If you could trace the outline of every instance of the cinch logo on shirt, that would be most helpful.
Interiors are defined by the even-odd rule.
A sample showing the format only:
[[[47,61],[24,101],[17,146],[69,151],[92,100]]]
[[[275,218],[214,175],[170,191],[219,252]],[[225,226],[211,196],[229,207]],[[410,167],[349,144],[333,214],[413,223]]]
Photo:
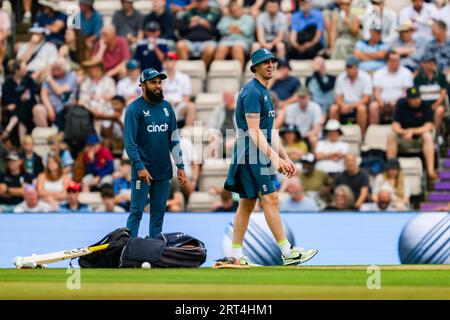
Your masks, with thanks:
[[[147,126],[147,131],[151,133],[158,132],[165,132],[167,131],[169,126],[167,125],[169,124],[165,123],[160,125],[152,124]]]

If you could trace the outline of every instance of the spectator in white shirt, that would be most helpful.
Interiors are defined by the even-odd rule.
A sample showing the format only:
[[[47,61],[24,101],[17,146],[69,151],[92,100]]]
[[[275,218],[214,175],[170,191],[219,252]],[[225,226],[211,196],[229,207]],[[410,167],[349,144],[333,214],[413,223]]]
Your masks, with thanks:
[[[316,169],[329,173],[333,176],[344,171],[345,170],[344,161],[345,156],[349,153],[349,145],[340,139],[340,135],[342,134],[341,125],[336,119],[329,119],[325,126],[326,139],[318,142],[315,152],[315,155],[317,160]]]
[[[412,4],[404,8],[400,11],[399,18],[399,23],[402,24],[409,20],[413,22],[417,29],[414,35],[419,38],[424,38],[424,40],[431,40],[432,36],[432,28],[433,20],[439,19],[439,13],[437,9],[434,4],[426,3],[422,0],[412,0]]]
[[[367,107],[373,90],[371,76],[366,72],[359,69],[359,62],[353,55],[346,60],[346,70],[337,77],[335,91],[335,103],[330,108],[330,119],[340,119],[340,122],[345,122],[349,119],[356,117],[356,120],[361,129],[362,136],[364,136],[367,120]]]
[[[32,34],[29,42],[20,46],[16,57],[27,64],[26,69],[34,80],[41,79],[51,65],[57,60],[59,56],[57,47],[52,43],[45,41],[46,28],[42,27],[34,26],[27,31]]]
[[[372,5],[368,7],[367,11],[362,20],[363,34],[363,38],[367,41],[370,37],[370,28],[373,23],[377,23],[381,25],[382,37],[382,42],[390,44],[397,38],[397,34],[396,30],[397,26],[397,15],[395,11],[389,8],[385,8],[385,0],[371,0]]]
[[[390,123],[392,119],[398,99],[403,98],[406,92],[406,89],[413,86],[413,75],[411,71],[401,65],[401,59],[399,54],[393,50],[387,53],[387,66],[375,72],[373,77],[374,93],[374,99],[370,105],[369,110],[369,124]]]
[[[300,130],[301,135],[309,141],[311,147],[314,149],[320,137],[322,117],[322,111],[320,106],[315,102],[311,100],[309,90],[305,87],[303,87],[298,90],[298,102],[292,104],[287,107],[285,123],[288,124],[296,125]]]
[[[14,208],[13,212],[16,213],[39,212],[48,212],[52,211],[51,205],[39,199],[38,194],[36,188],[32,185],[26,185],[24,188],[24,201],[20,203]]]
[[[121,96],[126,100],[126,104],[129,104],[141,95],[142,92],[139,86],[139,78],[141,70],[139,61],[135,60],[136,59],[132,59],[127,62],[126,66],[127,72],[127,76],[119,81],[117,85],[117,94]]]
[[[194,124],[195,116],[195,104],[190,101],[190,97],[192,93],[192,85],[189,76],[182,72],[176,69],[176,65],[178,58],[177,54],[173,52],[168,52],[164,65],[164,71],[167,77],[163,84],[164,97],[172,106],[176,116],[178,128],[181,128],[185,126],[191,126]]]

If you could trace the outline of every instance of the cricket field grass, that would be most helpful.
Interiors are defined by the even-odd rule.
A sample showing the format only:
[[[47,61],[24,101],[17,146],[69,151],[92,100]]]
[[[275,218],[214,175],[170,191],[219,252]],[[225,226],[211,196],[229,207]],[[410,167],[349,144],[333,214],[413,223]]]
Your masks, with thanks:
[[[380,266],[380,289],[368,289],[368,283],[373,284],[373,273],[368,273],[367,266],[279,267],[268,267],[245,269],[223,269],[217,270],[209,268],[191,269],[81,269],[79,274],[71,274],[65,269],[0,269],[0,299],[181,299],[185,300],[200,299],[370,299],[450,299],[450,265],[420,266],[409,265],[407,266]],[[80,289],[69,289],[67,284],[79,280]],[[74,280],[75,275],[79,278]]]

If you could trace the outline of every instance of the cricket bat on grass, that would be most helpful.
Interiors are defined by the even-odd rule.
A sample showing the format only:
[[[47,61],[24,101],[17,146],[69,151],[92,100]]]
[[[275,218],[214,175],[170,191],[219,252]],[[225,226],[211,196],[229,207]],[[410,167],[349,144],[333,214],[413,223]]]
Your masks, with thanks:
[[[100,251],[109,247],[109,243],[100,245],[80,248],[79,248],[43,254],[34,254],[30,256],[22,257],[16,257],[12,260],[17,269],[28,268],[41,268],[46,266],[47,264],[88,255],[94,252]]]

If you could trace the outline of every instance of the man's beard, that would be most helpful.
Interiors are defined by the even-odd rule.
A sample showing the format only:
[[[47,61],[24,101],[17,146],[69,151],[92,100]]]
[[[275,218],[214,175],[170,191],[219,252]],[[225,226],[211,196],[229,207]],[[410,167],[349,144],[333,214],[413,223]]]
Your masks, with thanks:
[[[145,96],[150,102],[155,103],[159,103],[163,101],[164,97],[163,93],[161,90],[160,94],[155,94],[151,91],[150,90],[146,90],[144,94]]]

